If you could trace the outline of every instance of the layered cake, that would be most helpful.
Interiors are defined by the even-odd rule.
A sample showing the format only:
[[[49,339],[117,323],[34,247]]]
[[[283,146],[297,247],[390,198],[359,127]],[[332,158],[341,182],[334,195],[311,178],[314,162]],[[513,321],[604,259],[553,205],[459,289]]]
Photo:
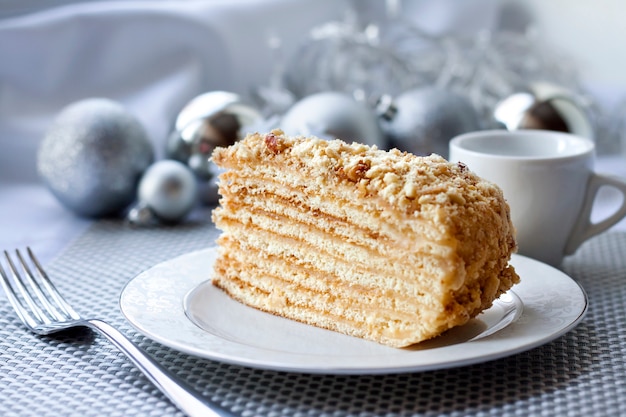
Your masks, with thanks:
[[[214,266],[213,283],[233,298],[254,308],[312,325],[396,347],[405,347],[436,336],[455,326],[462,325],[492,305],[493,301],[519,280],[509,260],[516,247],[508,206],[497,186],[478,177],[462,164],[453,164],[436,155],[421,157],[397,150],[386,151],[360,144],[301,137],[288,137],[278,130],[266,134],[253,134],[227,148],[217,148],[211,158],[225,171],[219,178],[220,205],[213,211],[213,221],[222,232],[218,240],[218,256]]]

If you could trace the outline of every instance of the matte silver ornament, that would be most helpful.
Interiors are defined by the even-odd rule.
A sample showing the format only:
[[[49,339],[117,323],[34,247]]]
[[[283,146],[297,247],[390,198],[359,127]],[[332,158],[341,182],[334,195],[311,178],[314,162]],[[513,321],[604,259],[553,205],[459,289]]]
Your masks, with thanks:
[[[531,85],[527,91],[521,91],[511,95],[498,103],[494,110],[493,116],[498,125],[508,130],[531,129],[540,129],[566,132],[593,139],[595,135],[591,115],[581,97],[566,89],[547,83],[537,83]]]
[[[132,202],[136,196],[137,184],[141,175],[154,159],[154,150],[141,123],[120,104],[112,100],[101,98],[92,98],[76,102],[63,109],[56,118],[46,133],[38,149],[37,166],[39,174],[44,183],[63,205],[81,216],[90,217],[100,217],[118,214]]]
[[[138,204],[129,211],[128,218],[133,224],[144,225],[157,221],[172,222],[178,222],[188,215],[193,208],[197,200],[197,184],[195,176],[187,166],[179,161],[169,160],[163,160],[155,163],[148,168],[140,181],[138,191]]]
[[[166,157],[179,161],[189,166],[196,176],[201,180],[210,180],[212,168],[209,159],[216,146],[228,146],[240,139],[254,126],[261,120],[260,112],[243,101],[239,95],[223,91],[214,91],[202,94],[191,100],[182,110],[176,119],[174,128],[168,139],[166,147]]]
[[[209,206],[217,204],[220,197],[218,191],[219,175],[227,170],[219,167],[215,164],[211,163],[210,169],[211,177],[209,180],[203,181],[198,181],[198,187],[199,201],[203,204]]]
[[[287,135],[311,135],[327,139],[339,138],[347,142],[355,142],[378,146],[380,148],[386,148],[384,136],[376,120],[376,116],[373,110],[346,94],[338,92],[323,92],[310,95],[295,103],[283,117],[279,126]]]
[[[426,155],[435,153],[447,158],[449,140],[460,134],[481,129],[480,118],[471,103],[463,96],[444,89],[433,87],[422,87],[407,91],[380,108],[381,119],[380,123],[388,138],[390,147],[394,147],[418,155]]]

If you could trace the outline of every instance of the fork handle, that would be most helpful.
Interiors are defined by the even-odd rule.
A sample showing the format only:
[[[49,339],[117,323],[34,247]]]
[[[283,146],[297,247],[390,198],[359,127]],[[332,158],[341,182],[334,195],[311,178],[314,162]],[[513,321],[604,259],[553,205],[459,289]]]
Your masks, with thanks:
[[[114,327],[105,322],[95,319],[85,320],[85,324],[103,335],[125,354],[158,389],[162,392],[182,411],[191,417],[234,417],[235,415],[208,399],[203,397],[190,386],[176,377],[160,365],[144,351]]]

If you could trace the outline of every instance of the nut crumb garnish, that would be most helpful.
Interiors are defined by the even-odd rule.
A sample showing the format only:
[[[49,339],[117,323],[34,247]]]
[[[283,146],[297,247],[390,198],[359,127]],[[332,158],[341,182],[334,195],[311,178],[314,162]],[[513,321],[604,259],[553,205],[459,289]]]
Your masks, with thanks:
[[[370,163],[360,160],[353,166],[348,168],[345,172],[347,177],[350,181],[357,182],[364,177],[366,172],[370,169]]]
[[[273,133],[269,133],[264,137],[265,144],[268,150],[274,154],[278,154],[280,151],[278,144],[278,141],[276,137]]]

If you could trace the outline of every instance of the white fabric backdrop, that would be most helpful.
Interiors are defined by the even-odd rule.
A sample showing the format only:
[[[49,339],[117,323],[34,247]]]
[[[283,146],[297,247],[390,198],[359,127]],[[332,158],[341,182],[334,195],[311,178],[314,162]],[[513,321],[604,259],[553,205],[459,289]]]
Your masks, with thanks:
[[[189,99],[202,92],[220,89],[246,94],[252,86],[267,82],[272,68],[272,58],[268,52],[268,39],[272,34],[283,39],[285,49],[292,49],[307,36],[311,27],[324,21],[340,17],[345,9],[345,1],[295,0],[238,0],[228,1],[110,2],[78,3],[0,21],[0,180],[32,181],[36,179],[35,160],[36,148],[43,133],[53,118],[63,106],[85,97],[107,97],[120,101],[142,121],[159,151],[176,114]]]

